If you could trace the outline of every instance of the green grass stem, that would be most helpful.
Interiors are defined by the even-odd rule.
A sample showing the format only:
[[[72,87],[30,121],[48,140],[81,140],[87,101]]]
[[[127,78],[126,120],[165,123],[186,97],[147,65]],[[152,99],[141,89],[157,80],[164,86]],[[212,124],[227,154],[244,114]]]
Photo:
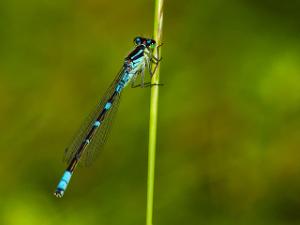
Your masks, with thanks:
[[[148,169],[147,192],[147,202],[146,221],[146,225],[152,225],[153,211],[153,200],[154,190],[155,168],[155,157],[156,147],[157,125],[158,107],[159,85],[154,85],[151,87],[150,108],[149,133],[148,161]],[[162,35],[163,13],[163,0],[155,0],[154,31],[154,38],[157,42],[157,46],[161,44]],[[151,82],[152,84],[159,84],[160,65],[158,65],[156,72],[153,76]],[[154,55],[157,55],[157,52],[155,50]],[[158,58],[161,56],[157,56]]]

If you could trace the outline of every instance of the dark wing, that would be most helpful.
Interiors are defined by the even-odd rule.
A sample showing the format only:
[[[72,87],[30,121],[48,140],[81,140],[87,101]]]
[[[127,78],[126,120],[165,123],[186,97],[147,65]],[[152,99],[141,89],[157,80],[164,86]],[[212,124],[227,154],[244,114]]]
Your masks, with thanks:
[[[116,85],[120,79],[123,74],[124,69],[123,67],[118,74],[115,79],[107,90],[104,96],[101,101],[95,108],[92,112],[86,119],[77,133],[74,137],[69,147],[65,149],[64,160],[68,165],[75,156],[79,149],[81,145],[85,140],[87,135],[92,128],[97,118],[103,109],[106,103],[115,91]],[[104,120],[101,124],[97,129],[90,143],[83,152],[80,158],[80,165],[84,165],[86,166],[91,163],[93,158],[97,155],[96,153],[102,148],[106,141],[110,130],[112,121],[119,104],[120,94],[115,96],[114,101],[111,107],[107,112],[105,116]]]
[[[103,121],[97,130],[95,134],[90,143],[85,150],[85,152],[82,157],[81,161],[85,166],[89,166],[97,156],[98,154],[105,144],[109,135],[115,115],[118,109],[120,97],[120,93],[116,95],[113,103],[109,111],[107,112]]]

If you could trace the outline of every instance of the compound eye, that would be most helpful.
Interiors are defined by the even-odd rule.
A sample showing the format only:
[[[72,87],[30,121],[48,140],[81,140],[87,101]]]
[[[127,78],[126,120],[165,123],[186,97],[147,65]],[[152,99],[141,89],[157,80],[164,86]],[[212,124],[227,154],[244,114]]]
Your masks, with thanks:
[[[137,45],[141,44],[141,40],[142,41],[140,37],[136,37],[134,41],[136,45],[137,43]]]
[[[147,41],[147,45],[150,45],[151,44],[151,40],[148,39]]]

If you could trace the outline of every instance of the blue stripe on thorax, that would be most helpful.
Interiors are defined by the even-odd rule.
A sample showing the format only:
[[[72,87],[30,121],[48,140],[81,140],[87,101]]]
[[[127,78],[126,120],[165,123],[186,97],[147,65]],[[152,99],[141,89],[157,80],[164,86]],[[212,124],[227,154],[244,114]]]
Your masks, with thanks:
[[[142,55],[143,57],[143,54],[144,50],[140,49],[137,53],[130,57],[132,60],[135,60],[141,57]]]
[[[143,55],[138,58],[133,60],[132,63],[135,65],[133,66],[138,66],[134,64],[139,64],[140,63],[144,60],[144,56]]]
[[[139,71],[145,59],[144,56],[144,48],[143,46],[139,46],[139,50],[137,47],[126,59],[127,60],[124,65],[124,70],[123,75],[116,86],[116,89],[115,89],[119,94],[122,90],[136,73],[138,71]]]

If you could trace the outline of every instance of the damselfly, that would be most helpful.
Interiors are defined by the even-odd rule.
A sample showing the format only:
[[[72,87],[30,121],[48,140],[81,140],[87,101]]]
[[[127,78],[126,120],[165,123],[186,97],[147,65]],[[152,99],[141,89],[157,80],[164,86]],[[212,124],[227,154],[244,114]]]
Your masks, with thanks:
[[[123,66],[113,82],[110,86],[101,102],[97,105],[96,109],[92,113],[89,119],[85,122],[80,130],[73,140],[70,146],[65,150],[65,160],[68,164],[68,166],[59,182],[54,195],[62,198],[74,171],[79,162],[88,165],[94,159],[97,152],[102,148],[106,141],[113,117],[118,107],[121,93],[124,87],[131,82],[132,87],[142,86],[141,87],[151,86],[151,82],[145,83],[144,80],[144,73],[146,69],[148,70],[151,76],[152,76],[155,71],[160,60],[162,60],[153,55],[153,51],[156,46],[155,40],[141,37],[136,37],[134,40],[135,46],[134,50],[125,58]],[[140,75],[141,77],[141,82],[137,85],[135,84],[136,78]]]

